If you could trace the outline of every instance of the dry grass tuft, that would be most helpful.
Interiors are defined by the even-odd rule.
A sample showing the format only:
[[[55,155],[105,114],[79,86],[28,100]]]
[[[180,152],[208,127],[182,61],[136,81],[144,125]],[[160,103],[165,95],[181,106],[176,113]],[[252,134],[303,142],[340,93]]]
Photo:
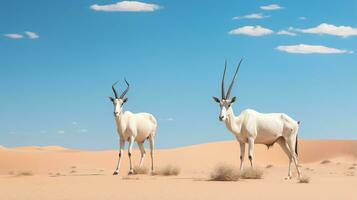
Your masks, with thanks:
[[[265,167],[268,169],[274,167],[272,166],[274,165],[270,164]]]
[[[328,164],[332,162],[329,160],[323,160],[323,162],[322,160],[320,164]]]
[[[220,164],[216,166],[216,167],[213,171],[210,176],[210,181],[238,181],[240,177],[240,174],[238,170],[234,166],[225,164]]]
[[[298,179],[298,183],[309,183],[310,181],[310,177],[306,176],[302,176],[302,177]]]
[[[353,166],[348,168],[350,170],[352,170],[357,169]]]
[[[142,167],[136,166],[138,167],[134,167],[134,174],[133,172],[134,175],[143,174],[148,174],[149,173],[149,169],[146,167]]]
[[[262,179],[263,177],[264,172],[261,168],[255,167],[257,168],[252,168],[244,169],[242,173],[241,174],[241,178],[244,179]]]
[[[152,173],[152,175],[156,175],[169,176],[176,176],[180,174],[180,168],[177,167],[172,165],[168,165]]]
[[[33,172],[29,171],[20,171],[18,172],[17,172],[16,176],[32,176],[35,174]]]

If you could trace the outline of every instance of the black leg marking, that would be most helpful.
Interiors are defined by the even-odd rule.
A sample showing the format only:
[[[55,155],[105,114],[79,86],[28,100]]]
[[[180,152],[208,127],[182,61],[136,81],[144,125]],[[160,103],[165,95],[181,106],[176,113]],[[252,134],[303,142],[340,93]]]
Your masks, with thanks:
[[[119,157],[121,157],[121,151],[119,154]]]
[[[252,156],[250,155],[248,156],[249,160],[252,160]]]
[[[131,153],[129,151],[128,156],[131,157]]]
[[[240,160],[243,160],[243,158],[244,157],[240,156]]]

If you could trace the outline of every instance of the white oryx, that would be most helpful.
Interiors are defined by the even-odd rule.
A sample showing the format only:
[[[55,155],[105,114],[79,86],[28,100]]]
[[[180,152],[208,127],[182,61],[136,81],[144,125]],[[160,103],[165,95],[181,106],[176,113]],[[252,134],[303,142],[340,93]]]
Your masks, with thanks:
[[[235,135],[240,145],[240,170],[243,170],[243,165],[245,150],[245,144],[248,143],[248,157],[250,161],[251,167],[254,167],[252,162],[254,149],[254,144],[265,144],[268,148],[276,142],[280,145],[289,158],[288,178],[291,179],[291,163],[294,162],[298,173],[298,177],[302,177],[298,167],[297,154],[297,148],[298,140],[297,136],[299,125],[299,123],[284,113],[273,113],[263,114],[251,109],[244,110],[237,116],[233,113],[232,104],[236,101],[236,97],[230,98],[230,94],[238,72],[242,59],[238,65],[231,83],[226,94],[225,95],[224,85],[227,62],[225,64],[221,87],[221,91],[222,99],[215,97],[212,98],[220,105],[221,112],[220,110],[219,120],[225,122],[227,129]]]
[[[119,157],[116,169],[112,175],[118,175],[120,168],[125,142],[125,140],[129,142],[128,150],[128,154],[130,163],[129,175],[134,173],[131,158],[132,150],[134,142],[137,142],[141,152],[141,158],[139,166],[142,166],[145,155],[144,143],[147,138],[150,144],[151,166],[151,170],[154,171],[154,138],[157,125],[156,120],[154,116],[148,113],[132,113],[128,111],[123,112],[123,104],[127,102],[128,98],[124,98],[129,89],[129,83],[125,80],[127,87],[125,91],[119,97],[114,87],[118,81],[113,84],[112,88],[115,98],[109,97],[112,102],[114,106],[114,114],[117,130],[119,137]]]

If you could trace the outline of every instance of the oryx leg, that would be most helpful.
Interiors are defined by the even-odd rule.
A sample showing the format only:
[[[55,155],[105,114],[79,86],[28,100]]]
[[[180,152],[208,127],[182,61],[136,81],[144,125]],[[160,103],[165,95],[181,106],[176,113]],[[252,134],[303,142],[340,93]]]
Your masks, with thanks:
[[[151,171],[154,172],[154,137],[152,135],[150,136],[149,137],[150,150],[151,162]]]
[[[286,141],[284,140],[286,139],[281,138],[277,140],[277,142],[281,147],[284,152],[285,152],[288,157],[289,161],[288,170],[288,175],[287,179],[291,179],[292,175],[291,174],[291,169],[292,159],[292,155],[290,151],[289,147]]]
[[[138,143],[139,148],[141,153],[141,157],[139,166],[141,169],[144,159],[145,161],[145,156],[146,154],[144,146],[144,143],[142,142],[140,143]]]
[[[125,143],[125,140],[121,138],[119,140],[119,149],[118,160],[117,164],[116,169],[113,174],[114,175],[118,175],[119,173],[121,162],[123,154],[124,147]]]
[[[248,157],[250,161],[251,167],[254,168],[253,161],[254,145],[254,138],[248,138]]]
[[[243,171],[243,167],[245,152],[245,143],[241,142],[239,142],[240,146],[240,169],[241,173]]]
[[[129,173],[128,173],[129,175],[133,174],[134,171],[133,170],[132,159],[131,158],[133,145],[134,143],[134,138],[132,135],[129,139],[128,153],[130,166]]]
[[[288,141],[286,141],[290,150],[291,156],[296,168],[298,175],[299,179],[301,177],[301,173],[299,168],[298,165],[297,154],[296,156],[295,149],[296,137],[292,137],[291,135],[291,137],[286,140]]]

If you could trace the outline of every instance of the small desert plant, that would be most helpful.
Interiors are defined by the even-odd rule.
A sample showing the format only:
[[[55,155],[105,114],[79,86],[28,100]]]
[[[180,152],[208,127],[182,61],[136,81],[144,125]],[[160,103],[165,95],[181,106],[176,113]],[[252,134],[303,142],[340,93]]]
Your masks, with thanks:
[[[210,176],[210,181],[238,181],[240,177],[240,174],[237,168],[235,167],[230,165],[224,164],[219,164],[221,165],[217,165],[215,169],[213,171]]]
[[[270,164],[265,167],[268,169],[274,167],[272,166],[274,165]]]
[[[152,173],[152,175],[156,175],[171,176],[175,176],[179,175],[180,171],[180,168],[176,167],[172,165],[168,165],[160,169],[155,172]]]
[[[354,170],[356,168],[353,166],[348,168],[350,170]]]
[[[320,164],[327,164],[332,162],[329,160],[323,160],[323,162],[322,160]]]
[[[306,176],[303,176],[298,179],[298,183],[309,183],[310,181],[310,177]]]
[[[134,167],[134,175],[141,174],[148,174],[149,170],[147,167],[142,167],[136,166],[138,167]]]
[[[18,176],[33,176],[34,175],[33,172],[29,171],[20,171],[15,175]]]
[[[246,170],[245,168],[241,174],[241,178],[246,179],[262,179],[263,177],[264,171],[260,168],[247,168]]]
[[[76,170],[71,170],[70,173],[76,173]]]

